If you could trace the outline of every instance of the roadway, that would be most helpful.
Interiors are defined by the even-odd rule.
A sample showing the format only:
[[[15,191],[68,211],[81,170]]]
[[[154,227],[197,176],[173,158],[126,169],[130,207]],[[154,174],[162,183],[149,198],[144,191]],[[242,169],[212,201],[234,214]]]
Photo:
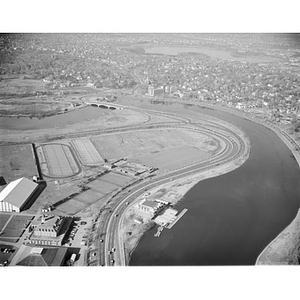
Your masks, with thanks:
[[[146,191],[144,190],[149,190],[159,185],[169,182],[171,178],[175,179],[179,179],[193,174],[205,172],[213,169],[222,164],[228,163],[244,155],[246,150],[246,146],[240,136],[231,130],[213,122],[209,122],[208,126],[203,124],[207,122],[193,123],[189,118],[185,118],[184,122],[194,126],[191,129],[195,130],[195,125],[202,132],[211,136],[217,138],[225,144],[225,147],[214,156],[197,164],[190,166],[162,175],[155,177],[151,179],[147,179],[138,184],[131,189],[130,193],[123,193],[118,197],[118,201],[110,206],[110,211],[112,212],[106,214],[103,222],[99,228],[100,235],[105,237],[103,243],[98,243],[99,257],[99,264],[108,266],[119,265],[125,265],[129,264],[125,260],[124,246],[123,245],[122,238],[119,234],[122,220],[122,216],[127,208],[137,202],[136,199]],[[184,126],[177,124],[177,127],[189,128],[188,124]],[[115,252],[109,253],[115,247]],[[124,204],[127,202],[131,203],[128,205]],[[214,129],[208,129],[210,126]]]

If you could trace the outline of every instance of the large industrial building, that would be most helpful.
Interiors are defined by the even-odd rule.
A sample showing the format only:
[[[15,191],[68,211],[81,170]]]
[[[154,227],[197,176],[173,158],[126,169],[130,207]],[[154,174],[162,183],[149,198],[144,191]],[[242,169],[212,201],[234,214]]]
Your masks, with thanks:
[[[24,210],[25,206],[30,200],[34,193],[38,189],[38,184],[24,177],[11,182],[1,191],[0,196],[0,211],[7,212],[20,212]]]
[[[12,266],[63,266],[66,260],[67,256],[68,248],[64,247],[39,247],[26,245],[22,245],[17,253],[13,258],[10,264]]]

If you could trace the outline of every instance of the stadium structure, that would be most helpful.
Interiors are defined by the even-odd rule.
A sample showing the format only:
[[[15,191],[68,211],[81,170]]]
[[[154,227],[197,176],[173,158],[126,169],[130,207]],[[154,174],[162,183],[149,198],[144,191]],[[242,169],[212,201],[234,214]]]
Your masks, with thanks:
[[[25,209],[26,206],[30,201],[33,195],[38,188],[38,184],[24,177],[20,178],[11,182],[1,191],[0,196],[0,211],[5,212],[20,212]]]

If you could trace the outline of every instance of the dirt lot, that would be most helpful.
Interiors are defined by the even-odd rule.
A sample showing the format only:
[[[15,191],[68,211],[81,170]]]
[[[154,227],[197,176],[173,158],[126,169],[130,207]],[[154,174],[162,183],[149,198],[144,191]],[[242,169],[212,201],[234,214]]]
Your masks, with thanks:
[[[172,157],[168,151],[173,151],[180,148],[190,147],[201,150],[196,154],[201,158],[202,153],[205,157],[218,148],[218,142],[199,132],[189,132],[188,130],[172,129],[160,129],[158,130],[147,130],[114,134],[93,137],[91,140],[101,155],[103,157],[109,160],[123,158],[121,157],[132,158],[136,158],[140,156],[142,157],[146,155],[155,154],[161,155],[165,152],[169,158]],[[165,160],[167,156],[163,156]]]
[[[133,161],[144,164],[150,166],[159,168],[159,172],[161,173],[165,172],[185,166],[207,159],[212,156],[211,153],[205,152],[193,147],[181,147],[172,149],[162,150],[157,153],[152,154],[138,155],[133,159]]]
[[[38,174],[35,166],[35,162],[33,157],[33,153],[31,149],[31,143],[26,145],[4,146],[0,146],[0,155],[1,159],[0,168],[0,173],[5,179],[7,183],[22,177],[32,178],[32,176]]]

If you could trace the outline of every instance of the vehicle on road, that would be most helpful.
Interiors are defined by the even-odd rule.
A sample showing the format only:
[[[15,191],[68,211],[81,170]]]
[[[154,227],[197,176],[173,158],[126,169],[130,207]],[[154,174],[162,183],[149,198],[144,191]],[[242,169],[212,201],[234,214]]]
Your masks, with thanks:
[[[103,243],[105,241],[102,239],[100,239],[100,243]]]
[[[115,214],[115,217],[118,217],[118,214]]]
[[[116,248],[113,247],[111,251],[114,252],[115,252]]]
[[[130,202],[126,202],[125,205],[128,205],[129,203]]]
[[[114,263],[116,261],[112,259],[111,262],[112,263]]]

